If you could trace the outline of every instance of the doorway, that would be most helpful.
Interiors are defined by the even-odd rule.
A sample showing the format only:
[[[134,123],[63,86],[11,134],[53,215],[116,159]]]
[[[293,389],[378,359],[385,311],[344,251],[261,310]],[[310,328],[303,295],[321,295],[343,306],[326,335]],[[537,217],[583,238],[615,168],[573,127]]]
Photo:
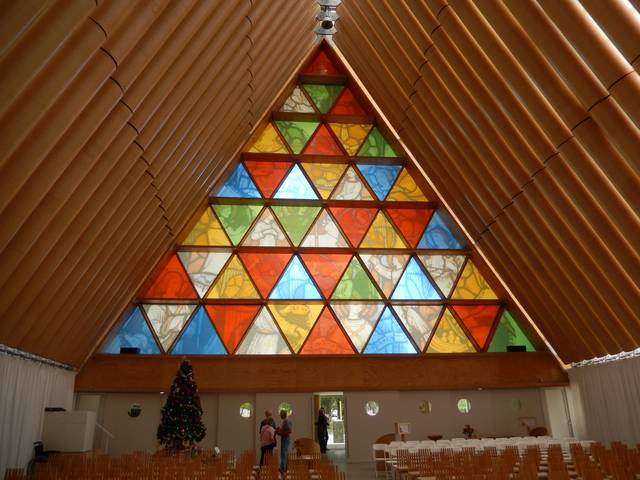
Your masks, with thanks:
[[[329,419],[328,435],[329,437],[327,449],[334,453],[342,456],[346,455],[347,440],[346,442],[346,406],[344,396],[342,392],[322,392],[314,394],[314,411],[315,413],[313,423],[314,437],[317,441],[317,428],[314,422],[317,422],[318,412],[320,408],[324,408],[325,414]]]

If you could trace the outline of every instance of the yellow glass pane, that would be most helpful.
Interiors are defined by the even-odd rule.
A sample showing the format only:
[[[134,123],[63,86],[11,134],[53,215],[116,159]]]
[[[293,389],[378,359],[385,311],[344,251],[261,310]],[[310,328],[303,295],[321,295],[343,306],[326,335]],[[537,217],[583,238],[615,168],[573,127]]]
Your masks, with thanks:
[[[356,124],[330,123],[329,125],[342,144],[343,146],[350,156],[355,156],[373,125],[361,124]]]
[[[371,225],[364,239],[361,244],[361,248],[407,248],[407,246],[386,217],[380,210]]]
[[[302,163],[303,168],[322,197],[324,199],[328,199],[347,166],[346,164],[314,163]]]
[[[490,300],[494,300],[498,298],[483,276],[476,268],[471,260],[469,260],[466,265],[459,279],[451,298],[454,299],[467,299]]]
[[[180,245],[214,246],[229,246],[231,245],[220,223],[215,215],[209,207],[208,207],[197,223],[186,238]]]
[[[249,276],[237,256],[234,256],[226,267],[216,280],[207,297],[212,299],[219,298],[248,299],[260,298],[258,293],[252,283]]]
[[[288,153],[288,151],[282,140],[278,134],[274,126],[270,123],[269,123],[248,151],[248,152],[267,153]]]
[[[388,201],[401,201],[424,202],[428,201],[427,198],[418,186],[409,172],[405,169],[403,169],[387,198]]]
[[[279,304],[269,304],[269,308],[271,312],[294,352],[298,353],[320,313],[323,307],[322,303],[316,304]]]
[[[455,319],[448,308],[444,314],[431,341],[426,353],[472,353],[477,351]]]

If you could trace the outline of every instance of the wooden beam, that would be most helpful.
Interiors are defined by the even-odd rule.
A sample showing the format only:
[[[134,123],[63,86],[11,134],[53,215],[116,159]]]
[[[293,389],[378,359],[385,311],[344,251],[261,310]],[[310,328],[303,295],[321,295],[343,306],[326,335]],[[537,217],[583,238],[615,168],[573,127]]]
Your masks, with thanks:
[[[514,353],[446,354],[399,357],[374,356],[308,357],[301,356],[285,357],[191,357],[197,383],[201,392],[296,392],[326,390],[351,391],[384,390],[437,390],[483,388],[515,388],[561,386],[568,384],[568,376],[551,353]],[[154,392],[166,390],[172,383],[181,358],[176,356],[95,355],[85,365],[76,378],[75,391],[80,392]]]

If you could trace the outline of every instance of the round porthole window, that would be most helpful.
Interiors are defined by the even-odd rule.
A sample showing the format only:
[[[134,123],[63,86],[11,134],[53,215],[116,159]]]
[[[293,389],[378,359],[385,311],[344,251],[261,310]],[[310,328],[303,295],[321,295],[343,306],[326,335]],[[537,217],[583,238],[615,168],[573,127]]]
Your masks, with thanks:
[[[379,412],[379,406],[377,402],[372,400],[371,401],[367,401],[365,405],[365,410],[366,414],[370,416],[374,416],[378,414]]]
[[[240,405],[239,413],[242,418],[250,418],[252,414],[253,410],[253,405],[249,402],[245,402]]]
[[[457,405],[458,411],[461,413],[469,413],[471,409],[471,404],[469,400],[464,398],[458,400]]]
[[[418,408],[421,413],[425,414],[429,414],[432,410],[432,406],[431,402],[427,400],[423,400],[419,405]]]
[[[292,414],[292,407],[290,403],[286,402],[283,402],[279,405],[278,410],[278,416],[280,411],[284,410],[286,411],[288,416]]]

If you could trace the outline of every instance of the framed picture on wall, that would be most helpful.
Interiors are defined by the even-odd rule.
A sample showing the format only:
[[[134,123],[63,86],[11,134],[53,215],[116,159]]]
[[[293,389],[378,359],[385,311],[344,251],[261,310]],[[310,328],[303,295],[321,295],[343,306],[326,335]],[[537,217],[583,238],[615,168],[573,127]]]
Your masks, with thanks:
[[[410,432],[410,423],[406,422],[396,422],[395,425],[395,433],[398,435],[408,435]]]

